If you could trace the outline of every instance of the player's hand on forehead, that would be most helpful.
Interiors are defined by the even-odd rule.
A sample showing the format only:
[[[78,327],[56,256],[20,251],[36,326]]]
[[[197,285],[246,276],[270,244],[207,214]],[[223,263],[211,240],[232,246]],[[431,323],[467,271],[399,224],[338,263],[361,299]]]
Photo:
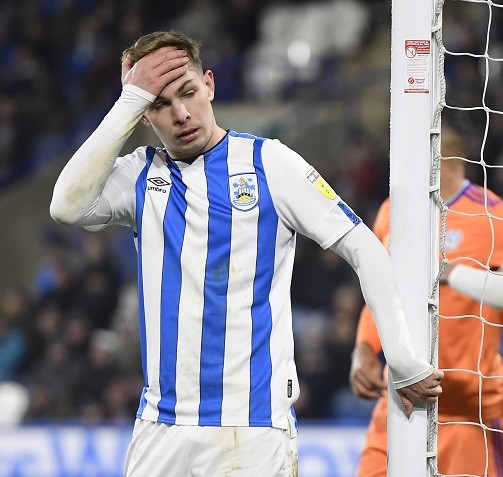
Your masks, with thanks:
[[[123,86],[124,84],[132,84],[141,88],[156,96],[169,84],[182,76],[187,71],[189,59],[185,50],[180,50],[173,47],[163,47],[140,59],[134,65],[128,56],[122,63],[121,76]]]

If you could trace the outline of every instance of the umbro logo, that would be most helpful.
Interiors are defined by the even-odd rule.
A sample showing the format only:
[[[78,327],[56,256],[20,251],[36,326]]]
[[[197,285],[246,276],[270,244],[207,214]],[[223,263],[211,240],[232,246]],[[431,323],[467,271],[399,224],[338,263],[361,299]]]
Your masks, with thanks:
[[[153,178],[149,178],[148,181],[158,187],[162,187],[172,184],[168,181],[167,181],[161,177],[155,177]]]
[[[147,187],[147,190],[152,190],[158,192],[167,193],[166,189],[163,188],[172,184],[171,183],[160,177],[155,177],[153,178],[149,178],[148,181],[155,185]]]

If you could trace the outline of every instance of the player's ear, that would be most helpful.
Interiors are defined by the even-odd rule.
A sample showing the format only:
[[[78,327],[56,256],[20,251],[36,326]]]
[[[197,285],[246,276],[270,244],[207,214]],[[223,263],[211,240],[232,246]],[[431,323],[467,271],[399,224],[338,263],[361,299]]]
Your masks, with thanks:
[[[142,115],[141,120],[144,125],[148,127],[152,126],[151,125],[150,121],[148,119],[145,115]]]
[[[210,70],[206,70],[203,76],[203,80],[208,92],[208,97],[211,102],[214,99],[215,87],[215,82],[213,72]]]

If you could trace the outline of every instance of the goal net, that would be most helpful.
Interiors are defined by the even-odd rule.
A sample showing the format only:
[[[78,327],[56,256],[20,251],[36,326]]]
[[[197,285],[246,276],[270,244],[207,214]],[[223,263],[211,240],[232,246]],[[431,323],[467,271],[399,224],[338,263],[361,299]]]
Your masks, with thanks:
[[[443,283],[444,274],[456,264],[464,263],[484,271],[487,277],[503,264],[503,207],[498,196],[503,195],[503,88],[502,82],[503,40],[503,4],[489,0],[394,0],[392,12],[391,127],[390,141],[391,254],[410,329],[420,353],[445,371],[444,392],[437,406],[418,407],[411,420],[404,419],[397,394],[390,393],[388,428],[388,475],[433,476],[489,477],[503,475],[503,455],[497,453],[503,442],[501,426],[503,382],[499,345],[503,322],[503,312],[484,304],[485,281],[478,300],[456,292]],[[449,148],[442,142],[443,122],[447,125],[447,116],[452,121],[467,123],[464,154],[447,155]],[[450,181],[454,170],[465,175],[466,181],[453,193]],[[449,167],[446,163],[459,163],[461,167]]]

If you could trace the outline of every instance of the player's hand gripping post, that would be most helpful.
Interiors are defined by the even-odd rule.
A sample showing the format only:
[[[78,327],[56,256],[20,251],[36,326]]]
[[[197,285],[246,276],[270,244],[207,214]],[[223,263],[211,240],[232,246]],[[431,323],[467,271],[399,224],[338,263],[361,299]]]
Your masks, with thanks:
[[[371,400],[379,398],[387,388],[386,382],[382,375],[383,365],[370,346],[366,343],[359,343],[353,352],[351,369],[350,374],[350,384],[354,394],[362,398]],[[436,369],[431,375],[421,381],[406,387],[397,390],[404,408],[407,418],[411,415],[413,408],[413,401],[416,400],[428,403],[433,403],[437,401],[438,397],[442,392],[440,382],[444,376],[443,371]]]
[[[440,383],[444,376],[444,372],[436,368],[431,375],[424,379],[416,383],[397,390],[408,418],[411,414],[413,409],[413,401],[417,400],[428,403],[435,403],[442,392],[442,389]]]

